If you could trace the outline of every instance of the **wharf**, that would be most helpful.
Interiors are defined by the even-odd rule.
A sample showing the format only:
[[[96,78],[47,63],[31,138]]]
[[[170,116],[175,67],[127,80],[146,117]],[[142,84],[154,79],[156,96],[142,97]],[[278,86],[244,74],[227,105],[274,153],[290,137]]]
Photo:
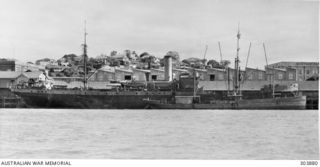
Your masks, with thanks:
[[[0,108],[15,108],[19,107],[19,106],[21,102],[21,98],[17,97],[6,97],[4,96],[0,98]]]

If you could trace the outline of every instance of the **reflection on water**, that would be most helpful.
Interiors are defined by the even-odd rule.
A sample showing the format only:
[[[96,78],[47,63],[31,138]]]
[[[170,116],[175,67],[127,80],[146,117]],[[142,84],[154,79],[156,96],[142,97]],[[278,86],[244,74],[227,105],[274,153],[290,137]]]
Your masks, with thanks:
[[[291,110],[281,111],[263,110],[259,111],[233,110],[106,110],[57,110],[39,109],[35,110],[27,109],[1,109],[0,114],[0,158],[89,158],[162,159],[319,159],[318,132],[318,111],[314,110],[297,111]]]

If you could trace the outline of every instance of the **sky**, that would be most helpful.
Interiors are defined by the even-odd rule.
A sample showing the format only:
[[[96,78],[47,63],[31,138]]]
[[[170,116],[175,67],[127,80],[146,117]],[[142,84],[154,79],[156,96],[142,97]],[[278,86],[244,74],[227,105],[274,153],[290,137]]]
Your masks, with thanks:
[[[161,58],[169,51],[177,51],[182,59],[193,57],[204,58],[205,46],[209,45],[205,59],[211,59],[220,60],[218,42],[221,43],[222,58],[233,62],[236,55],[236,37],[239,22],[241,35],[240,44],[240,53],[241,67],[245,67],[250,42],[252,43],[248,61],[248,67],[255,68],[263,68],[266,64],[263,43],[265,43],[268,63],[275,63],[281,61],[319,61],[319,2],[315,0],[26,0],[0,0],[0,58],[12,58],[27,62],[45,58],[60,59],[63,55],[73,53],[78,55],[82,53],[81,45],[84,37],[84,19],[86,22],[88,35],[87,40],[89,57],[95,57],[101,54],[109,54],[114,50],[120,53],[127,49],[136,51],[138,53],[147,52]]]

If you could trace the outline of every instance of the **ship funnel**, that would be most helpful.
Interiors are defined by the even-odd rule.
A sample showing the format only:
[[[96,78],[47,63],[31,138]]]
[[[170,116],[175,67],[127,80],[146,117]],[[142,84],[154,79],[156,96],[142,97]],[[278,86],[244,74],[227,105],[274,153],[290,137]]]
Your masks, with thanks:
[[[164,58],[164,67],[165,75],[164,77],[166,81],[171,81],[173,80],[172,69],[172,56],[170,55],[165,55]]]

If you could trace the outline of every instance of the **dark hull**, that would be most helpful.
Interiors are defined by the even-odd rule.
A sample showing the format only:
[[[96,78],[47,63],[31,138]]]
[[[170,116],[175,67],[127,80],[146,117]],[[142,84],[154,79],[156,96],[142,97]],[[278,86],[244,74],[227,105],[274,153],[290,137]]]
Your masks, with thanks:
[[[155,109],[254,109],[252,110],[259,109],[257,110],[266,109],[306,109],[306,96],[301,96],[297,97],[278,98],[274,99],[256,99],[240,100],[236,103],[232,101],[215,101],[214,103],[208,104],[179,104],[161,103],[157,100],[153,100],[147,101],[149,107]]]
[[[157,99],[170,99],[171,95],[171,92],[153,92],[153,93],[141,91],[121,92],[92,91],[68,90],[52,90],[48,91],[44,90],[37,90],[15,89],[17,90],[12,90],[15,94],[21,97],[23,102],[27,108],[63,108],[86,109],[143,109],[147,104],[142,100],[151,96]]]

